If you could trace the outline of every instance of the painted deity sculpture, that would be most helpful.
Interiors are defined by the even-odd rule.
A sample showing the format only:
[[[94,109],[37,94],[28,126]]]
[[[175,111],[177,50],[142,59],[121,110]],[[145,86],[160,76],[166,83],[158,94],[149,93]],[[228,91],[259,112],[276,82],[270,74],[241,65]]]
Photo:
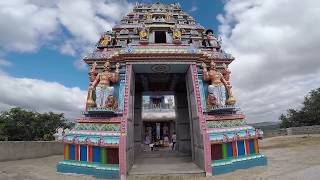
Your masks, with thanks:
[[[206,32],[208,43],[208,45],[214,48],[219,49],[220,47],[220,43],[216,37],[214,35],[212,30],[210,29],[209,28]]]
[[[181,44],[181,37],[182,33],[181,32],[178,28],[174,28],[173,31],[173,43],[176,44]]]
[[[90,87],[91,92],[94,88],[96,91],[96,99],[95,103],[98,108],[106,108],[115,110],[116,106],[118,106],[114,103],[116,102],[115,98],[113,95],[114,89],[115,88],[111,86],[111,82],[116,84],[119,80],[119,70],[120,64],[118,63],[116,64],[116,68],[114,73],[111,72],[111,65],[109,61],[107,61],[104,65],[104,71],[98,74]],[[110,107],[110,99],[113,99],[112,107]]]
[[[170,21],[172,19],[172,15],[171,14],[167,12],[165,15],[165,19],[166,21]]]
[[[99,48],[107,47],[111,42],[111,36],[107,34],[103,35],[102,35],[99,41],[97,47],[98,45],[98,49]]]
[[[205,63],[202,64],[204,81],[210,81],[210,85],[208,87],[207,107],[209,109],[217,107],[221,107],[226,105],[226,93],[228,89],[226,88],[228,87],[227,82],[224,78],[222,74],[216,69],[216,64],[212,61],[211,61],[209,70],[209,72]]]
[[[89,108],[95,107],[95,103],[94,99],[95,93],[92,89],[89,88],[88,95],[87,94],[86,110]],[[95,61],[92,65],[92,66],[89,73],[89,86],[90,88],[92,84],[96,78],[98,74],[98,72],[96,70],[97,63]]]
[[[147,21],[148,20],[152,20],[152,16],[154,16],[150,13],[147,13],[146,16]]]
[[[148,44],[148,32],[146,28],[144,27],[139,30],[140,43],[143,44]]]
[[[226,105],[234,105],[236,102],[236,100],[234,96],[233,96],[231,83],[230,82],[230,77],[231,71],[230,71],[225,63],[223,63],[223,69],[222,74],[226,82],[227,86],[227,95],[228,97],[226,101]]]

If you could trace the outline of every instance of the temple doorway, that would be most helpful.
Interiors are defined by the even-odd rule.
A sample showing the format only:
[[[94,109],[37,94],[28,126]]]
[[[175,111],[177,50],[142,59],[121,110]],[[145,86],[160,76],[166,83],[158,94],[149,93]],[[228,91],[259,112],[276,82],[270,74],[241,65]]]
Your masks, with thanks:
[[[143,151],[165,151],[165,150],[169,151],[173,149],[172,146],[173,146],[172,141],[173,134],[175,131],[175,122],[173,121],[162,121],[164,122],[159,121],[155,122],[151,121],[144,121],[143,124],[143,128],[144,136],[143,134],[144,140],[144,146],[145,146]]]
[[[191,120],[190,108],[193,108],[189,102],[187,86],[191,87],[187,82],[191,83],[187,75],[189,69],[189,65],[146,65],[133,65],[134,85],[134,110],[133,129],[133,151],[132,164],[129,164],[129,174],[133,175],[146,174],[154,175],[155,174],[186,174],[190,173],[204,175],[204,171],[198,166],[195,157],[195,146],[193,142],[194,133],[193,132],[194,121]]]

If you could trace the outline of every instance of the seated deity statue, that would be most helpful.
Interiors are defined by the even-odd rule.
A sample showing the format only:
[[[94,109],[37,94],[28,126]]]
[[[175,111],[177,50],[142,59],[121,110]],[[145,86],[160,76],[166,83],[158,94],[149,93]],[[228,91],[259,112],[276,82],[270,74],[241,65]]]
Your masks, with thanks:
[[[165,15],[165,19],[168,21],[170,21],[172,17],[172,15],[171,14],[167,12]]]
[[[106,34],[102,36],[101,37],[98,43],[98,47],[102,48],[105,47],[106,47],[110,44],[111,40],[111,36]]]
[[[177,28],[176,27],[173,31],[173,43],[176,44],[181,44],[181,35],[182,35],[181,31]]]
[[[144,29],[139,32],[140,40],[147,40],[148,33],[147,33],[145,29]]]
[[[148,32],[146,28],[141,28],[139,32],[140,42],[142,44],[148,44]]]
[[[95,102],[97,107],[100,108],[109,108],[111,107],[107,107],[108,103],[108,98],[110,99],[109,95],[113,97],[114,87],[111,86],[111,82],[113,83],[117,83],[119,80],[119,70],[120,64],[118,63],[116,64],[116,68],[114,73],[111,72],[111,65],[109,61],[108,61],[104,64],[104,68],[103,72],[99,73],[96,78],[92,84],[89,89],[92,90],[94,90],[95,88],[96,94],[96,98]]]
[[[146,15],[146,19],[149,20],[153,19],[152,18],[152,14],[151,13],[147,13]]]
[[[207,36],[207,38],[209,46],[214,48],[218,49],[220,48],[220,44],[217,39],[214,35],[212,30],[210,29],[209,28],[206,32]]]
[[[205,63],[202,64],[203,70],[203,75],[204,81],[210,81],[210,85],[208,87],[208,95],[207,102],[209,110],[211,108],[225,106],[226,104],[226,98],[227,92],[226,94],[227,88],[227,83],[222,74],[216,69],[216,64],[213,62],[215,61],[211,61],[209,70],[208,72],[207,67]]]

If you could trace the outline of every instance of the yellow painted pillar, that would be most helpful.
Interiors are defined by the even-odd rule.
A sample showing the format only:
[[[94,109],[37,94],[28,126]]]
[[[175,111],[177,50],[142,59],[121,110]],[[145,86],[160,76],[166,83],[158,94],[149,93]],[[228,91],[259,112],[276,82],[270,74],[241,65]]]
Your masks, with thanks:
[[[64,147],[64,160],[69,160],[70,159],[69,156],[69,144],[65,144]]]

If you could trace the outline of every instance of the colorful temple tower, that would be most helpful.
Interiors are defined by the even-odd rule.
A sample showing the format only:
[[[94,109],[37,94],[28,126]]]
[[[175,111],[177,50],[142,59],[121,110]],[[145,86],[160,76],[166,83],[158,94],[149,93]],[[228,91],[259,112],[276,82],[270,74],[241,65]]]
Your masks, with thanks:
[[[192,163],[196,164],[206,175],[215,175],[230,172],[238,169],[261,165],[268,163],[264,155],[259,153],[258,139],[262,138],[262,131],[247,125],[246,119],[237,106],[230,82],[230,72],[227,66],[235,59],[229,54],[225,53],[221,47],[221,40],[214,35],[212,30],[206,29],[197,23],[194,19],[182,10],[179,4],[141,4],[137,3],[133,10],[128,14],[110,31],[104,32],[97,44],[95,50],[84,58],[89,67],[89,85],[86,106],[82,117],[76,120],[76,126],[63,137],[64,147],[64,160],[58,163],[57,170],[62,173],[74,173],[92,175],[100,178],[125,179],[135,162],[136,156],[144,153],[143,144],[149,144],[163,141],[169,140],[168,144],[176,143],[175,151],[189,155]],[[151,116],[150,113],[160,113],[167,114],[169,119],[156,120],[158,116]],[[159,134],[154,137],[148,137],[150,142],[145,142],[148,133],[152,136],[153,128],[152,123],[156,123],[155,130]],[[174,99],[164,99],[164,95],[169,91]],[[144,94],[150,94],[150,102],[144,102]],[[148,108],[143,117],[142,110]]]

